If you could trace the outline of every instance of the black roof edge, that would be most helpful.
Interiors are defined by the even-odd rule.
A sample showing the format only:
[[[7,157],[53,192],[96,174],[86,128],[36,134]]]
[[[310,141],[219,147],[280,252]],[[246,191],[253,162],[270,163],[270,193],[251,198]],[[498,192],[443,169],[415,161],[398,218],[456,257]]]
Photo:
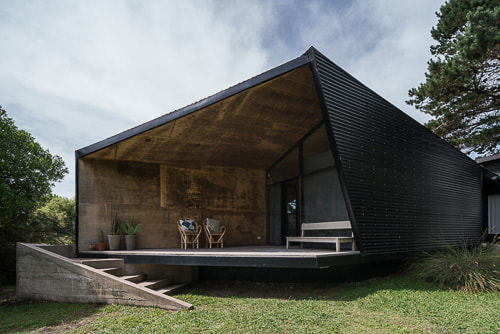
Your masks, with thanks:
[[[437,135],[424,125],[417,121],[417,120],[407,113],[382,96],[380,94],[369,87],[348,72],[343,68],[331,60],[318,50],[312,46],[311,46],[306,53],[307,54],[311,53],[310,58],[314,57],[314,54],[318,54],[327,59],[331,62],[335,64],[339,69],[359,83],[364,87],[375,94],[381,99],[388,103],[393,108],[399,111],[405,115],[410,121],[417,124],[424,129],[433,136],[438,138],[445,143],[450,147],[459,152],[471,162],[478,164],[478,160],[475,160],[459,149],[455,147],[444,139]]]
[[[305,54],[244,81],[199,101],[179,109],[142,124],[90,145],[82,148],[75,151],[76,159],[81,158],[106,147],[165,124],[171,121],[187,115],[248,89],[263,83],[300,67],[310,62],[307,52]]]
[[[496,160],[500,160],[500,153],[497,153],[492,155],[480,158],[477,158],[475,161],[478,163],[482,163]]]

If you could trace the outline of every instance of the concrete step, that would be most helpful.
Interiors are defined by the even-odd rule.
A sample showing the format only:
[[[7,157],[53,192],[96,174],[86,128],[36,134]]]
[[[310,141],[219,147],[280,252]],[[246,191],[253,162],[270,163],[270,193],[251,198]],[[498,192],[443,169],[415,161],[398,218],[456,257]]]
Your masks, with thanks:
[[[146,275],[142,274],[138,274],[136,275],[132,275],[120,276],[120,278],[121,278],[128,281],[135,283],[139,283],[145,280],[146,279]]]
[[[180,283],[176,284],[170,285],[164,288],[157,290],[157,292],[168,295],[172,294],[177,291],[186,286],[189,283]]]
[[[150,280],[149,280],[138,283],[138,285],[154,290],[157,290],[162,288],[172,283],[171,279],[169,278],[164,278],[166,279]]]
[[[103,270],[102,271],[115,276],[120,276],[122,273],[122,268],[120,267],[112,267],[110,268],[103,268],[99,270]]]
[[[115,267],[113,268],[119,267],[123,267],[124,263],[124,259],[115,259],[109,258],[111,259],[76,259],[76,261],[82,264],[87,265],[96,269],[101,269]]]

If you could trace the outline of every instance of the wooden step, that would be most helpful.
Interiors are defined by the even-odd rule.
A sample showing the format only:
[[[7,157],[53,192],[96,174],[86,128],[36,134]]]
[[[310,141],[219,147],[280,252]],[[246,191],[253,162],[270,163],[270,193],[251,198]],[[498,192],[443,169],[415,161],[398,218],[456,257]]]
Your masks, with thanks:
[[[120,276],[122,273],[122,268],[120,267],[112,267],[110,268],[103,268],[99,270],[103,270],[102,271],[115,276]]]
[[[120,278],[121,278],[128,281],[135,283],[139,283],[144,281],[146,277],[146,275],[142,274],[138,274],[136,275],[132,275],[120,276]]]
[[[151,289],[156,290],[160,289],[172,283],[170,278],[164,278],[166,279],[151,280],[145,281],[138,283],[138,285]]]
[[[170,285],[164,288],[157,290],[157,292],[159,292],[163,294],[168,295],[172,294],[177,291],[186,286],[189,283],[180,283],[176,284]]]

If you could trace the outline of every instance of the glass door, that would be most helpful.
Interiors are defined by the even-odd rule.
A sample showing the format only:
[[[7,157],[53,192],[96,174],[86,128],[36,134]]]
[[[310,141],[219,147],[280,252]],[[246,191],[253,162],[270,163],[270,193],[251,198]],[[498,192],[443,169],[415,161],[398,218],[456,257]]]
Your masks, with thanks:
[[[298,230],[300,230],[300,227],[298,223],[300,221],[299,217],[300,209],[298,205],[299,201],[298,200],[299,193],[298,188],[298,180],[293,180],[295,181],[290,181],[283,184],[282,215],[282,231],[286,232],[282,234],[282,245],[286,244],[286,236],[297,236]]]

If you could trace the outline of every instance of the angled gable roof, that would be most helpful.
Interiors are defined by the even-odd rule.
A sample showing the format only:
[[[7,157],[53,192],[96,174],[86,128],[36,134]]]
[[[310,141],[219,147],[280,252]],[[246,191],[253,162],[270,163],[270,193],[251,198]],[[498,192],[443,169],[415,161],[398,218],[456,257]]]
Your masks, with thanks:
[[[205,165],[214,166],[227,166],[266,169],[302,137],[322,120],[318,99],[308,56],[304,55],[264,73],[205,99],[77,151],[76,158],[89,158],[139,161],[196,167]]]

